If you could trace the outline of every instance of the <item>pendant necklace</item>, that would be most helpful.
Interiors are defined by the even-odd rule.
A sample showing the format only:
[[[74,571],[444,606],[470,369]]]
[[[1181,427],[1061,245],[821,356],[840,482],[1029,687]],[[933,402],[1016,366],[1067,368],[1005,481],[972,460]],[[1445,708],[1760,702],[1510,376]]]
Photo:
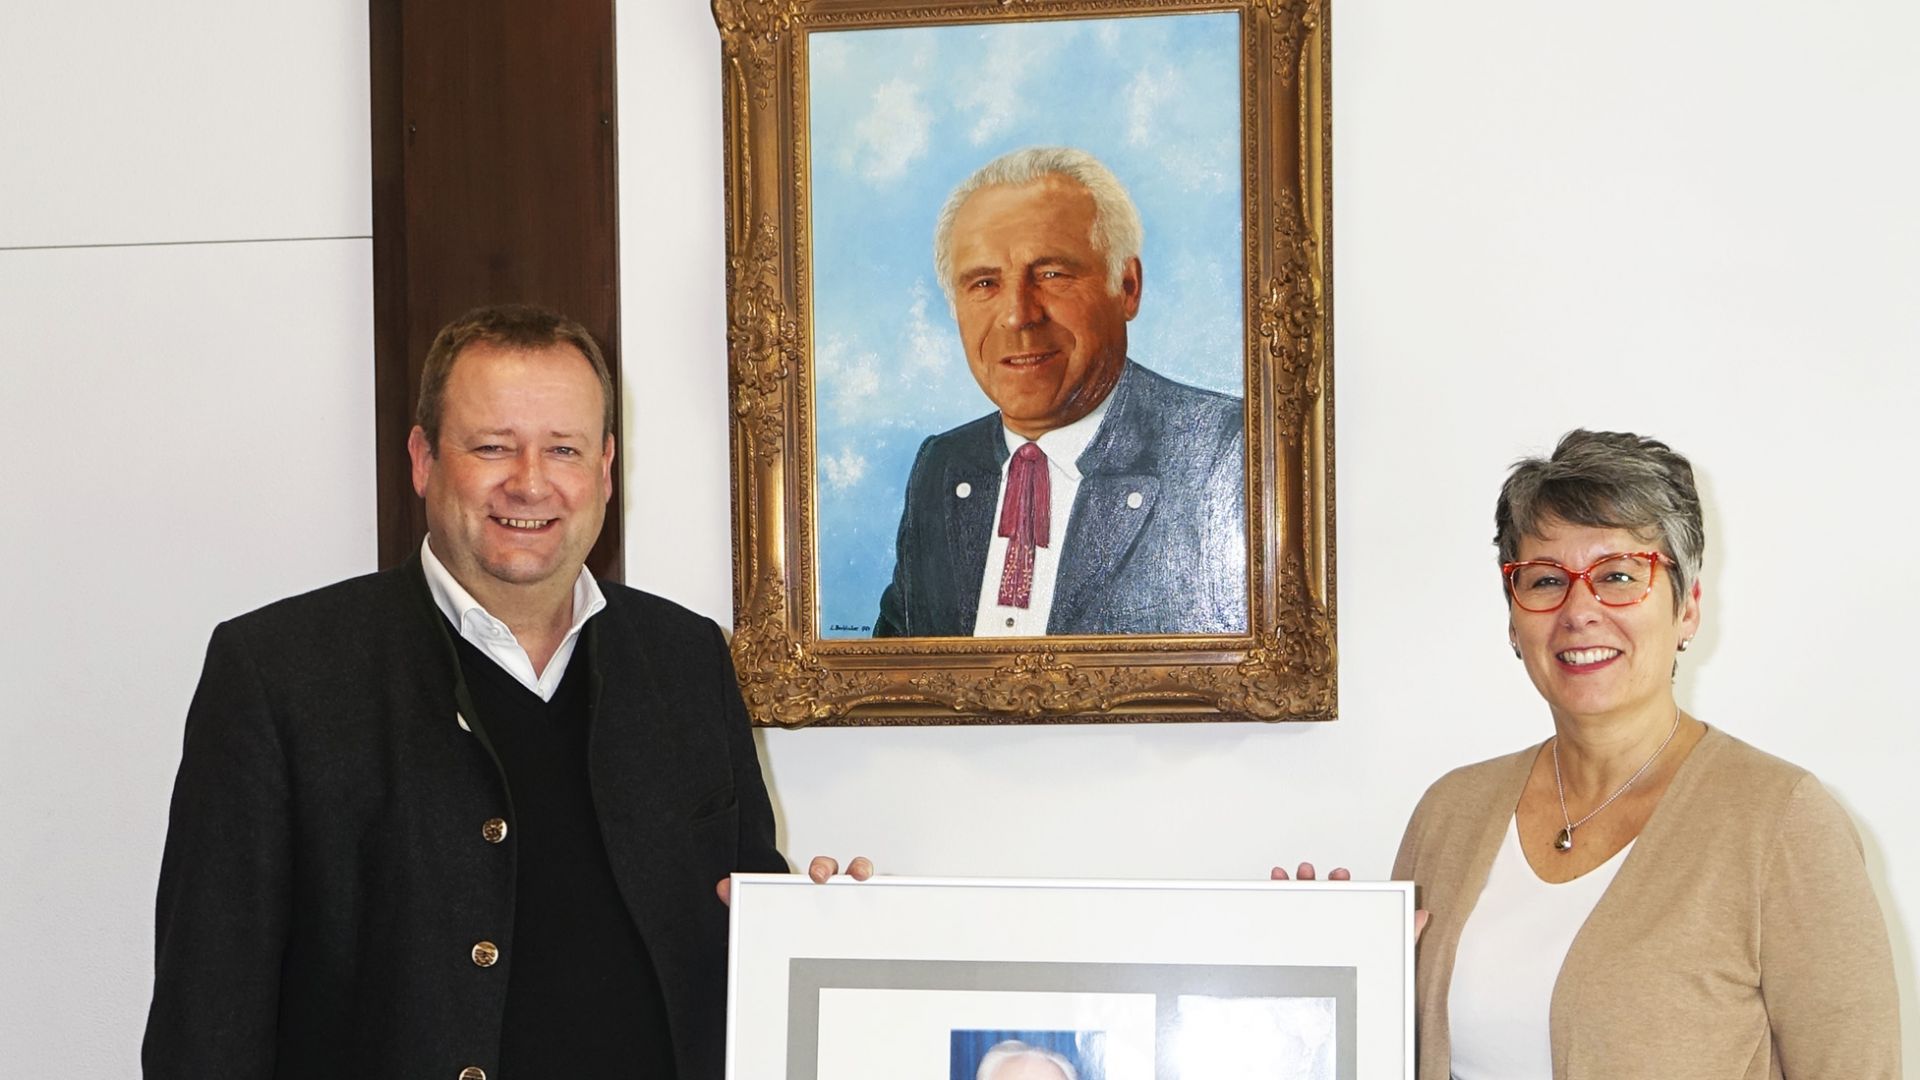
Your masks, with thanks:
[[[1578,821],[1572,821],[1567,811],[1560,767],[1557,733],[1553,740],[1552,752],[1555,774],[1556,790],[1563,817],[1564,827],[1554,839],[1553,846],[1556,851],[1565,853],[1574,847],[1574,831],[1602,811],[1634,785],[1668,746],[1677,732],[1680,713],[1677,708],[1674,720],[1667,737],[1642,766],[1605,800]]]

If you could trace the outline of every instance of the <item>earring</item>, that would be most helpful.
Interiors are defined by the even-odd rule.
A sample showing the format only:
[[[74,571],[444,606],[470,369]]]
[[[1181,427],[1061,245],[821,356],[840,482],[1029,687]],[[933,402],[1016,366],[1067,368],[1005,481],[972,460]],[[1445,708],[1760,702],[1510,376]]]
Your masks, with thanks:
[[[1510,643],[1515,657],[1517,659],[1523,658],[1521,651],[1516,643]]]
[[[1688,638],[1681,641],[1678,646],[1678,651],[1683,652],[1687,651],[1690,646],[1692,638]]]

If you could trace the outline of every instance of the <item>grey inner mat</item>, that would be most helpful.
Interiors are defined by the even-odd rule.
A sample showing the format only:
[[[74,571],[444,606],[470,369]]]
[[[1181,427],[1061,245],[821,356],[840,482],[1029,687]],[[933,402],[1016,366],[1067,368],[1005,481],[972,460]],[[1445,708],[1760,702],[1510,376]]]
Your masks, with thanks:
[[[1222,998],[1331,998],[1335,1001],[1336,1080],[1356,1080],[1355,1009],[1356,968],[1350,967],[1133,964],[818,958],[796,958],[790,961],[787,1080],[817,1080],[820,992],[827,989],[962,990],[968,991],[1153,994],[1156,1002],[1155,1077],[1176,1076],[1172,1063],[1162,1057],[1178,996],[1201,995]]]

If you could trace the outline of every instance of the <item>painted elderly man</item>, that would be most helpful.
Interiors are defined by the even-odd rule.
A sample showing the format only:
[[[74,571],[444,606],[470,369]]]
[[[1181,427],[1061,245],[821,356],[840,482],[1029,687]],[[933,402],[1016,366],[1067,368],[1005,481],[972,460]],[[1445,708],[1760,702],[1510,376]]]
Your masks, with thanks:
[[[1242,400],[1169,380],[1128,357],[1127,328],[1143,303],[1142,228],[1138,212],[1116,177],[1093,156],[1072,148],[1029,148],[992,160],[955,189],[939,215],[935,238],[936,270],[952,306],[972,375],[997,411],[925,440],[912,467],[897,539],[895,572],[881,599],[875,636],[1000,636],[1231,633],[1246,627],[1245,442]]]

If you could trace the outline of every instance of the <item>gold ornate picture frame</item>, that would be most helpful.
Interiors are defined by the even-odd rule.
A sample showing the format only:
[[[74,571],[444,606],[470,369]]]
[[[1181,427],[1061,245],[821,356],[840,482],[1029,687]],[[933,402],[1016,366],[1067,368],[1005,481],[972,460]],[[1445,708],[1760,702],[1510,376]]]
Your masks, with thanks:
[[[752,720],[763,726],[1333,719],[1337,700],[1333,528],[1329,35],[1323,0],[948,0],[713,0],[723,56],[735,593],[734,658]],[[840,335],[822,336],[816,317],[847,290],[826,283],[842,264],[819,261],[834,244],[815,231],[828,209],[822,161],[894,184],[925,154],[928,116],[975,109],[969,136],[985,162],[1009,101],[938,81],[929,89],[877,74],[860,137],[818,138],[814,78],[848,54],[890,56],[918,43],[986,41],[977,48],[1051,48],[1068,59],[1169,27],[1178,37],[1189,20],[1210,30],[1226,24],[1233,65],[1142,68],[1125,95],[1034,93],[1045,110],[1079,110],[1142,147],[1165,147],[1177,114],[1145,127],[1169,83],[1238,82],[1237,146],[1221,150],[1228,167],[1195,181],[1237,203],[1236,243],[1211,243],[1212,256],[1232,262],[1234,276],[1186,274],[1187,280],[1230,280],[1244,399],[1246,616],[1243,633],[1063,634],[1013,638],[860,636],[875,627],[822,614],[866,601],[834,583],[846,563],[874,563],[872,533],[900,518],[900,499],[862,511],[865,549],[823,511],[823,491],[844,503],[853,482],[898,491],[898,478],[835,441],[849,431],[842,411],[848,385],[868,392],[906,363],[887,348],[851,349]],[[952,342],[926,348],[957,357],[960,346],[937,296],[918,285],[911,311]],[[893,454],[940,429],[918,430],[903,416]],[[1186,229],[1147,212],[1149,239]],[[1035,66],[996,53],[984,67],[1011,72]],[[931,254],[902,250],[900,264],[931,272]],[[836,536],[829,575],[822,573],[822,528]],[[1148,298],[1170,277],[1148,260]],[[901,308],[878,287],[858,302]],[[939,200],[926,205],[924,236],[930,238]],[[1193,155],[1161,154],[1191,173]],[[943,190],[958,177],[916,180]],[[942,400],[937,408],[980,410]]]

